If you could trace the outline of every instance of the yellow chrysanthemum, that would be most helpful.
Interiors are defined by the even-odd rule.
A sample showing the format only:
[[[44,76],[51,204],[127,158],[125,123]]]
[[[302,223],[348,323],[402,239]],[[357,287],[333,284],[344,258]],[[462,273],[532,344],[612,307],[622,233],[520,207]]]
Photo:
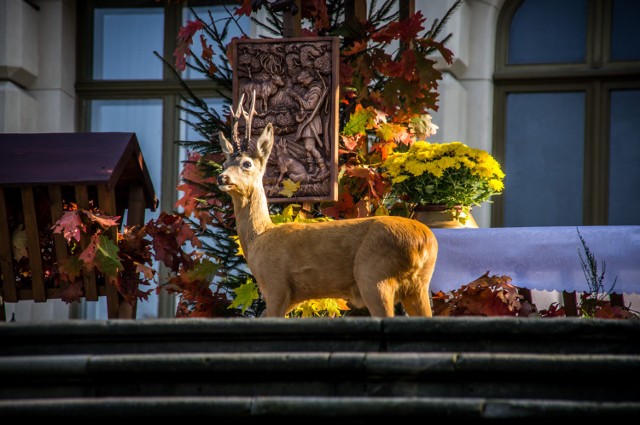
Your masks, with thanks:
[[[446,143],[431,143],[424,141],[416,141],[404,152],[393,152],[383,164],[386,176],[390,178],[395,192],[414,203],[455,202],[463,206],[477,205],[487,200],[490,196],[500,193],[504,188],[503,180],[504,174],[498,162],[486,151],[469,147],[458,141]],[[446,178],[443,177],[446,171]]]
[[[408,179],[409,177],[408,175],[404,175],[400,174],[402,175],[398,175],[392,178],[392,183],[395,184],[400,183]]]

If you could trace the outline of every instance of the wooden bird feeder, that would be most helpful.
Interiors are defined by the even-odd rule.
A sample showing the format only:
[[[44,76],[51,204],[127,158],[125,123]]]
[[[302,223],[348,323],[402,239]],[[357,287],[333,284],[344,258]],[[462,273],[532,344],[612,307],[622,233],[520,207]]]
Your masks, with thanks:
[[[126,210],[127,225],[144,224],[145,209],[155,210],[157,202],[152,182],[143,158],[135,133],[35,133],[31,134],[0,134],[0,320],[4,317],[4,302],[13,303],[23,300],[45,302],[49,299],[61,298],[60,292],[65,286],[52,281],[44,265],[66,258],[68,254],[67,242],[60,233],[53,233],[47,249],[45,236],[53,224],[62,217],[65,203],[75,203],[79,208],[88,209],[93,206],[108,215],[123,217]],[[108,318],[134,318],[136,309],[122,299],[114,285],[108,284],[94,272],[83,272],[84,298],[89,301],[97,301],[99,296],[107,296]],[[12,237],[17,227],[24,228],[29,265],[19,267],[14,256],[15,245]],[[114,227],[109,235],[115,243],[116,232]]]

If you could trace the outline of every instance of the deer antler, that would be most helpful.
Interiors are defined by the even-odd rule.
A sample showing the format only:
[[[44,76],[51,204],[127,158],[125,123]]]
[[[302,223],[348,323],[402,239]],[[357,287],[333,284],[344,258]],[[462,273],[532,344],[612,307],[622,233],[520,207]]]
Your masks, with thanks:
[[[254,89],[252,96],[250,111],[247,113],[243,106],[244,102],[244,92],[240,97],[236,111],[232,113],[232,138],[237,152],[246,152],[251,138],[252,117],[256,114],[255,107],[256,93]],[[245,137],[243,142],[238,135],[238,130],[240,117],[243,117],[245,121]]]
[[[257,91],[253,90],[249,114],[242,108],[242,114],[245,120],[246,125],[245,128],[245,138],[247,146],[251,138],[251,133],[252,121],[253,117],[256,113],[255,106],[256,96],[256,92]],[[239,105],[242,106],[242,101]]]

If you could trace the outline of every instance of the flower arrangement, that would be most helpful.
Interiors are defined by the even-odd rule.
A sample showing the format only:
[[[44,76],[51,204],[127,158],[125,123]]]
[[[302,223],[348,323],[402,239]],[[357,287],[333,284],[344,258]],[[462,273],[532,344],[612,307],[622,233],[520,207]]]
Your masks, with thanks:
[[[444,205],[456,218],[469,214],[471,207],[489,200],[491,196],[501,193],[504,187],[503,180],[505,176],[498,162],[484,150],[471,148],[460,142],[436,143],[416,141],[407,150],[392,152],[383,163],[386,177],[392,181],[391,194],[414,206],[427,204]]]

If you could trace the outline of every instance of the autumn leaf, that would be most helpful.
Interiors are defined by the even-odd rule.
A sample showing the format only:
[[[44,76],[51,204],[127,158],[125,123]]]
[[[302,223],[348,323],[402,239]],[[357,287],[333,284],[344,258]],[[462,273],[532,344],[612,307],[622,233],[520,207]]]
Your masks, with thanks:
[[[327,8],[327,3],[323,0],[306,0],[302,3],[301,1],[302,17],[314,21],[314,29],[318,31],[324,29],[329,29],[331,24]]]
[[[423,23],[427,20],[423,16],[421,11],[418,11],[405,20],[391,22],[383,27],[382,29],[372,34],[372,40],[383,43],[388,43],[394,40],[398,39],[405,42],[411,41],[418,37],[420,31],[424,30]]]
[[[76,302],[80,302],[83,295],[83,282],[80,280],[75,280],[70,282],[66,287],[60,290],[59,295],[61,300],[67,303]]]
[[[283,210],[280,214],[274,214],[270,215],[271,221],[275,224],[289,223],[294,221],[296,214],[294,210],[294,204],[288,204]],[[297,208],[300,205],[295,204]]]
[[[351,217],[355,216],[355,204],[352,194],[347,190],[343,190],[339,195],[338,201],[332,206],[323,208],[322,211],[323,215],[338,219],[346,217]]]
[[[105,274],[111,276],[115,276],[119,270],[124,269],[119,259],[118,254],[119,250],[116,244],[108,237],[104,235],[97,235],[98,239],[97,252],[96,251],[95,261],[96,267]]]
[[[258,287],[252,280],[248,280],[247,282],[232,290],[236,294],[235,298],[227,308],[240,308],[243,314],[253,303],[253,302],[259,298]]]
[[[419,76],[416,70],[416,58],[414,52],[411,50],[407,50],[402,53],[400,61],[391,61],[381,64],[379,68],[381,72],[390,77],[403,78],[409,81],[413,81],[418,80]]]
[[[11,236],[12,250],[13,254],[13,258],[17,261],[19,261],[23,258],[28,258],[27,241],[27,236],[25,226],[21,225],[15,229]]]
[[[194,20],[192,21],[187,21],[185,25],[179,29],[177,46],[173,54],[176,59],[175,64],[177,70],[182,71],[186,70],[186,60],[187,56],[191,55],[190,51],[190,47],[193,41],[193,37],[197,31],[201,30],[204,26],[204,23],[200,20]]]
[[[82,221],[79,210],[72,210],[70,211],[65,211],[62,216],[51,228],[54,233],[60,233],[69,242],[73,239],[80,243],[81,238],[81,233],[86,233],[87,229]]]
[[[111,239],[104,235],[94,234],[91,238],[90,243],[80,255],[79,259],[83,261],[87,270],[95,266],[100,271],[106,275],[113,277],[117,275],[118,270],[122,270],[123,268],[118,256],[119,249]]]
[[[345,125],[342,130],[342,134],[346,136],[352,136],[360,134],[365,134],[367,129],[375,116],[376,118],[376,114],[373,110],[363,108],[362,105],[358,104],[354,112],[350,117],[349,121]]]
[[[279,193],[286,197],[293,197],[295,193],[299,188],[300,186],[300,182],[294,182],[290,179],[286,179],[282,181],[283,187],[283,188]]]
[[[107,229],[112,226],[119,226],[118,220],[120,219],[120,216],[111,216],[95,214],[93,212],[86,210],[81,210],[92,222],[96,223],[102,227],[102,228]]]
[[[361,135],[359,134],[357,135],[351,136],[347,136],[341,135],[341,139],[343,143],[347,150],[351,151],[355,150],[358,145],[359,145],[359,141],[361,140]]]
[[[237,251],[235,255],[238,256],[244,256],[244,253],[238,236],[237,235],[233,235],[229,237],[236,243],[237,247]]]
[[[74,282],[81,275],[83,267],[83,262],[76,256],[70,256],[65,259],[59,261],[58,266],[59,271],[63,276],[64,280],[68,282]]]
[[[144,264],[136,263],[135,262],[136,269],[136,273],[142,273],[145,278],[149,280],[153,279],[155,275],[155,269]]]
[[[366,50],[367,48],[367,42],[365,41],[355,41],[352,45],[345,49],[341,50],[341,55],[347,56],[351,56],[357,54]]]
[[[338,317],[342,316],[342,312],[350,309],[347,304],[347,302],[343,299],[332,299],[334,298],[328,299],[326,298],[322,300],[324,304],[324,309],[329,317]]]
[[[97,248],[97,239],[96,239],[98,235],[93,235],[89,243],[86,247],[80,254],[79,259],[84,262],[85,268],[90,269],[93,267],[95,259]]]
[[[219,269],[219,266],[211,260],[206,259],[202,259],[201,261],[195,263],[192,269],[187,272],[187,275],[190,280],[195,281],[212,282]]]
[[[308,300],[300,304],[294,311],[290,313],[290,316],[296,317],[297,316],[307,318],[318,316],[338,317],[342,316],[342,312],[350,309],[348,306],[346,301],[342,299],[324,298],[320,299],[316,299]]]
[[[236,8],[234,14],[240,16],[247,15],[245,16],[250,16],[253,10],[253,0],[242,0],[242,4]]]

